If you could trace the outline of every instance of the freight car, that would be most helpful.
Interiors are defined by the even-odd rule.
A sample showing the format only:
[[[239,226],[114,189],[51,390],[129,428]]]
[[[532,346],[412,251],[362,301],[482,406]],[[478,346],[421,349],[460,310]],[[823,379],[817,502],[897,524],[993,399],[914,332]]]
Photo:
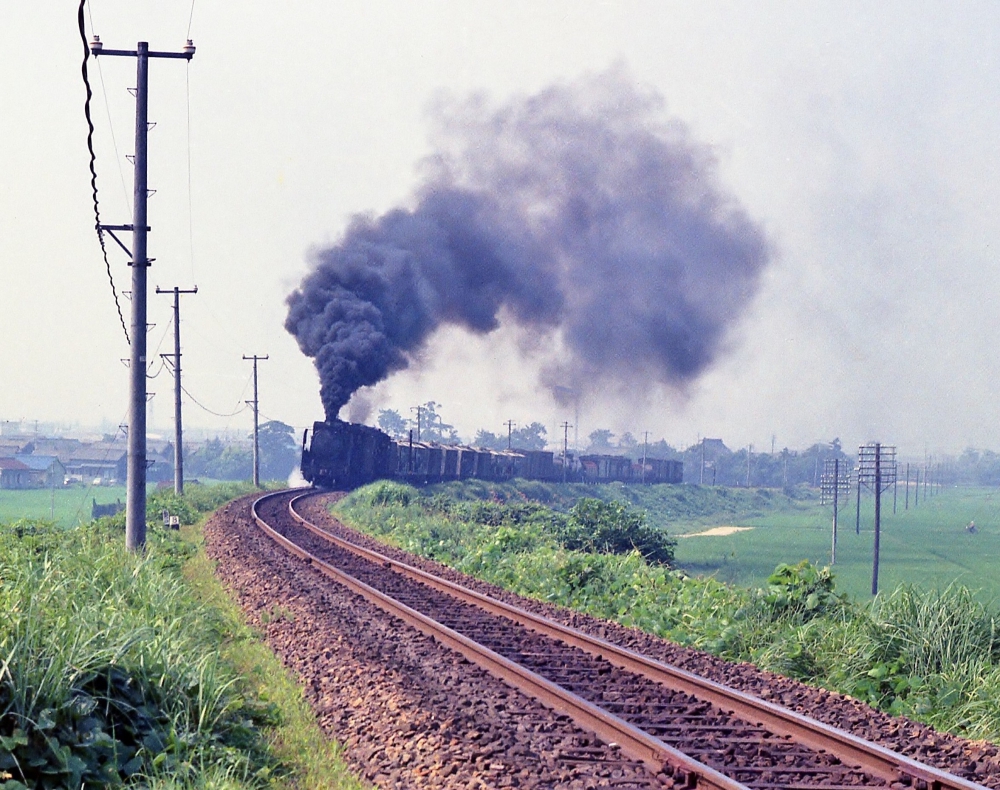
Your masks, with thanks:
[[[310,441],[308,428],[303,437],[301,470],[305,479],[314,485],[326,488],[352,488],[379,479],[396,479],[416,484],[421,484],[468,478],[495,481],[517,478],[590,482],[681,483],[683,474],[682,462],[650,459],[638,463],[620,456],[583,456],[577,461],[546,451],[516,449],[507,451],[415,441],[411,438],[396,441],[380,430],[370,426],[338,421],[314,423]],[[563,470],[564,461],[567,465],[565,476]]]

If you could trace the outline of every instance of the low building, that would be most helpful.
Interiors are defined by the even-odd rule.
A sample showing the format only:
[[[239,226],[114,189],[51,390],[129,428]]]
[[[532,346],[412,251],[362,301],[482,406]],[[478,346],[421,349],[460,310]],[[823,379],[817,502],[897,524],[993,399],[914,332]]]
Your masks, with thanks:
[[[30,488],[51,488],[60,487],[64,484],[66,476],[66,467],[55,455],[22,454],[13,457],[29,468]]]
[[[103,483],[120,483],[125,481],[127,472],[127,449],[124,444],[99,442],[78,448],[64,459],[67,478],[89,482],[99,480]]]
[[[18,460],[12,457],[0,457],[0,489],[12,490],[13,489],[25,489],[30,487],[30,467]]]

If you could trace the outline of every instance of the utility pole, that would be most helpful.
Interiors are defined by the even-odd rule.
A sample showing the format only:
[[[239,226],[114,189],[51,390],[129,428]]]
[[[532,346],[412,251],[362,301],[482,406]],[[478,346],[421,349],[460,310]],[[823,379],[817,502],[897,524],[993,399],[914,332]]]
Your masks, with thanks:
[[[894,484],[897,476],[896,447],[876,443],[860,446],[858,456],[858,471],[859,481],[870,487],[874,494],[874,538],[871,594],[874,596],[878,594],[880,561],[881,513],[881,494]]]
[[[849,496],[850,490],[850,471],[846,469],[846,474],[842,473],[838,456],[831,459],[824,459],[824,470],[821,480],[821,501],[824,505],[832,500],[833,510],[832,535],[831,542],[831,565],[836,564],[836,553],[838,537],[839,511],[839,498],[841,493]]]
[[[862,483],[861,474],[860,455],[859,458],[858,474],[857,487],[856,512],[856,534],[860,536],[860,509],[861,489]]]
[[[882,477],[881,460],[881,444],[875,443],[875,479],[874,483],[875,505],[874,532],[873,563],[873,569],[871,593],[874,597],[878,592],[880,549],[881,494]]]
[[[746,485],[749,490],[751,479],[751,461],[753,445],[749,444],[747,450],[747,478]]]
[[[416,438],[418,442],[420,441],[421,427],[421,415],[423,407],[418,405],[418,406],[409,408],[411,412],[415,411],[417,416],[417,420],[416,424],[417,428],[417,433]]]
[[[699,481],[699,485],[704,485],[705,459],[705,437],[702,437],[701,442],[700,476]]]
[[[153,261],[147,257],[147,202],[148,62],[150,58],[169,58],[191,60],[196,50],[190,39],[181,52],[150,52],[147,42],[138,42],[136,51],[106,49],[96,34],[90,45],[91,54],[96,57],[102,55],[132,57],[137,59],[133,218],[132,225],[100,225],[99,231],[108,233],[131,256],[132,276],[130,351],[130,396],[127,465],[126,546],[129,551],[142,550],[146,540],[146,421],[147,269]],[[133,235],[131,251],[114,235],[114,231],[131,231]]]
[[[156,294],[172,293],[174,297],[174,343],[175,347],[173,357],[174,387],[175,437],[174,460],[174,491],[178,496],[183,495],[183,458],[181,396],[181,369],[179,295],[184,294],[195,294],[198,290],[196,285],[193,289],[185,290],[176,286],[170,290],[156,288]],[[162,358],[169,359],[171,355],[161,354]]]
[[[568,423],[568,421],[563,423],[560,427],[562,427],[564,431],[564,441],[563,464],[563,483],[567,483],[568,455],[568,429],[573,426]]]
[[[257,362],[268,359],[268,355],[261,356],[253,355],[251,356],[243,355],[243,360],[253,360],[253,386],[254,396],[252,401],[246,402],[253,407],[253,486],[260,488],[259,462],[259,442],[258,440],[259,430],[258,369]]]
[[[649,431],[644,431],[644,435],[643,452],[642,463],[640,480],[644,485],[644,479],[646,468],[647,451]]]
[[[509,419],[505,424],[508,428],[508,450],[512,450],[512,429],[516,422]]]

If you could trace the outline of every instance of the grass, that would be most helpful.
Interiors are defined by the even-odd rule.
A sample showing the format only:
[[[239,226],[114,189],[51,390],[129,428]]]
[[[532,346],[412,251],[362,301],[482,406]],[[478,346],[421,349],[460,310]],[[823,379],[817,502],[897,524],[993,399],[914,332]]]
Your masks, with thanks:
[[[756,553],[746,550],[757,565],[778,559],[757,586],[739,587],[646,562],[638,552],[622,555],[570,549],[546,523],[560,520],[533,510],[526,520],[519,489],[489,489],[478,483],[463,491],[452,483],[444,489],[464,495],[465,504],[436,487],[422,492],[398,484],[380,483],[354,492],[334,507],[340,518],[397,546],[520,593],[630,625],[668,639],[854,696],[875,706],[969,738],[1000,741],[1000,612],[965,586],[945,582],[941,587],[897,586],[870,602],[861,595],[856,603],[838,591],[838,581],[826,569],[799,559],[801,550],[820,546],[824,531],[818,525],[811,531],[801,525],[810,513],[823,516],[818,504],[771,494],[772,513],[760,506],[770,497],[759,492],[723,493],[702,489],[632,492],[637,495],[662,497],[677,512],[683,512],[687,528],[720,523],[709,511],[715,501],[728,524],[741,507],[759,528],[724,540],[759,535]],[[996,527],[987,493],[963,492],[950,501],[944,494],[909,514],[904,535],[916,561],[923,561],[930,551],[945,551],[940,544],[974,518],[989,536]],[[564,507],[567,490],[542,491],[549,500]],[[684,544],[712,538],[680,539],[677,553],[683,564]],[[494,502],[488,507],[469,507],[467,502],[484,497]],[[742,558],[728,547],[734,565]],[[904,532],[897,522],[888,531]],[[852,547],[861,550],[864,534]],[[860,570],[863,556],[852,561]],[[898,549],[890,539],[885,550]],[[945,566],[942,582],[951,576]],[[508,504],[496,504],[508,494]]]
[[[948,489],[907,511],[900,500],[893,516],[891,493],[883,499],[881,526],[879,588],[889,590],[906,583],[942,590],[955,581],[973,590],[982,601],[1000,600],[1000,579],[995,572],[1000,556],[1000,494],[991,488]],[[831,560],[832,508],[813,503],[798,510],[782,510],[766,515],[749,515],[735,522],[755,529],[726,536],[699,536],[679,539],[676,553],[679,565],[692,573],[709,574],[722,581],[745,586],[761,585],[778,563],[805,559],[824,566]],[[862,498],[861,533],[857,535],[854,503],[840,511],[835,572],[838,589],[858,599],[870,599],[874,538],[872,498]],[[712,523],[678,525],[679,534],[712,525]],[[971,535],[965,528],[973,520],[978,531]],[[725,519],[713,519],[715,524],[734,523]]]
[[[21,518],[0,531],[0,689],[0,786],[7,790],[35,787],[147,786],[157,788],[359,787],[316,725],[299,687],[246,624],[211,575],[211,566],[198,544],[199,528],[188,526],[181,535],[152,526],[144,555],[124,552],[120,516],[70,530]],[[193,487],[184,501],[162,492],[150,498],[150,513],[167,504],[189,525],[203,512],[249,490],[248,486]]]
[[[91,521],[91,505],[95,499],[98,504],[109,504],[118,501],[125,502],[126,490],[124,486],[102,487],[85,487],[81,486],[55,489],[39,489],[17,490],[0,489],[0,524],[24,518],[52,522],[62,527],[73,527]]]

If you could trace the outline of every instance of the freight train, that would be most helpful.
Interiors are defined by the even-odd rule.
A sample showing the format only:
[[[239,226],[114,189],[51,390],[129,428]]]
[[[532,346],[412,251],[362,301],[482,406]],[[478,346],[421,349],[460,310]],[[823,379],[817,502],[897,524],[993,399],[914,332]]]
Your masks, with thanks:
[[[476,479],[501,481],[519,478],[542,480],[599,483],[617,481],[631,483],[682,483],[683,466],[681,461],[646,458],[637,462],[621,456],[603,455],[564,456],[548,451],[512,449],[503,451],[465,446],[416,441],[411,438],[396,440],[377,428],[336,420],[314,423],[310,440],[308,428],[303,435],[301,470],[305,479],[319,488],[352,488],[380,479],[395,479],[418,485],[460,479]]]

